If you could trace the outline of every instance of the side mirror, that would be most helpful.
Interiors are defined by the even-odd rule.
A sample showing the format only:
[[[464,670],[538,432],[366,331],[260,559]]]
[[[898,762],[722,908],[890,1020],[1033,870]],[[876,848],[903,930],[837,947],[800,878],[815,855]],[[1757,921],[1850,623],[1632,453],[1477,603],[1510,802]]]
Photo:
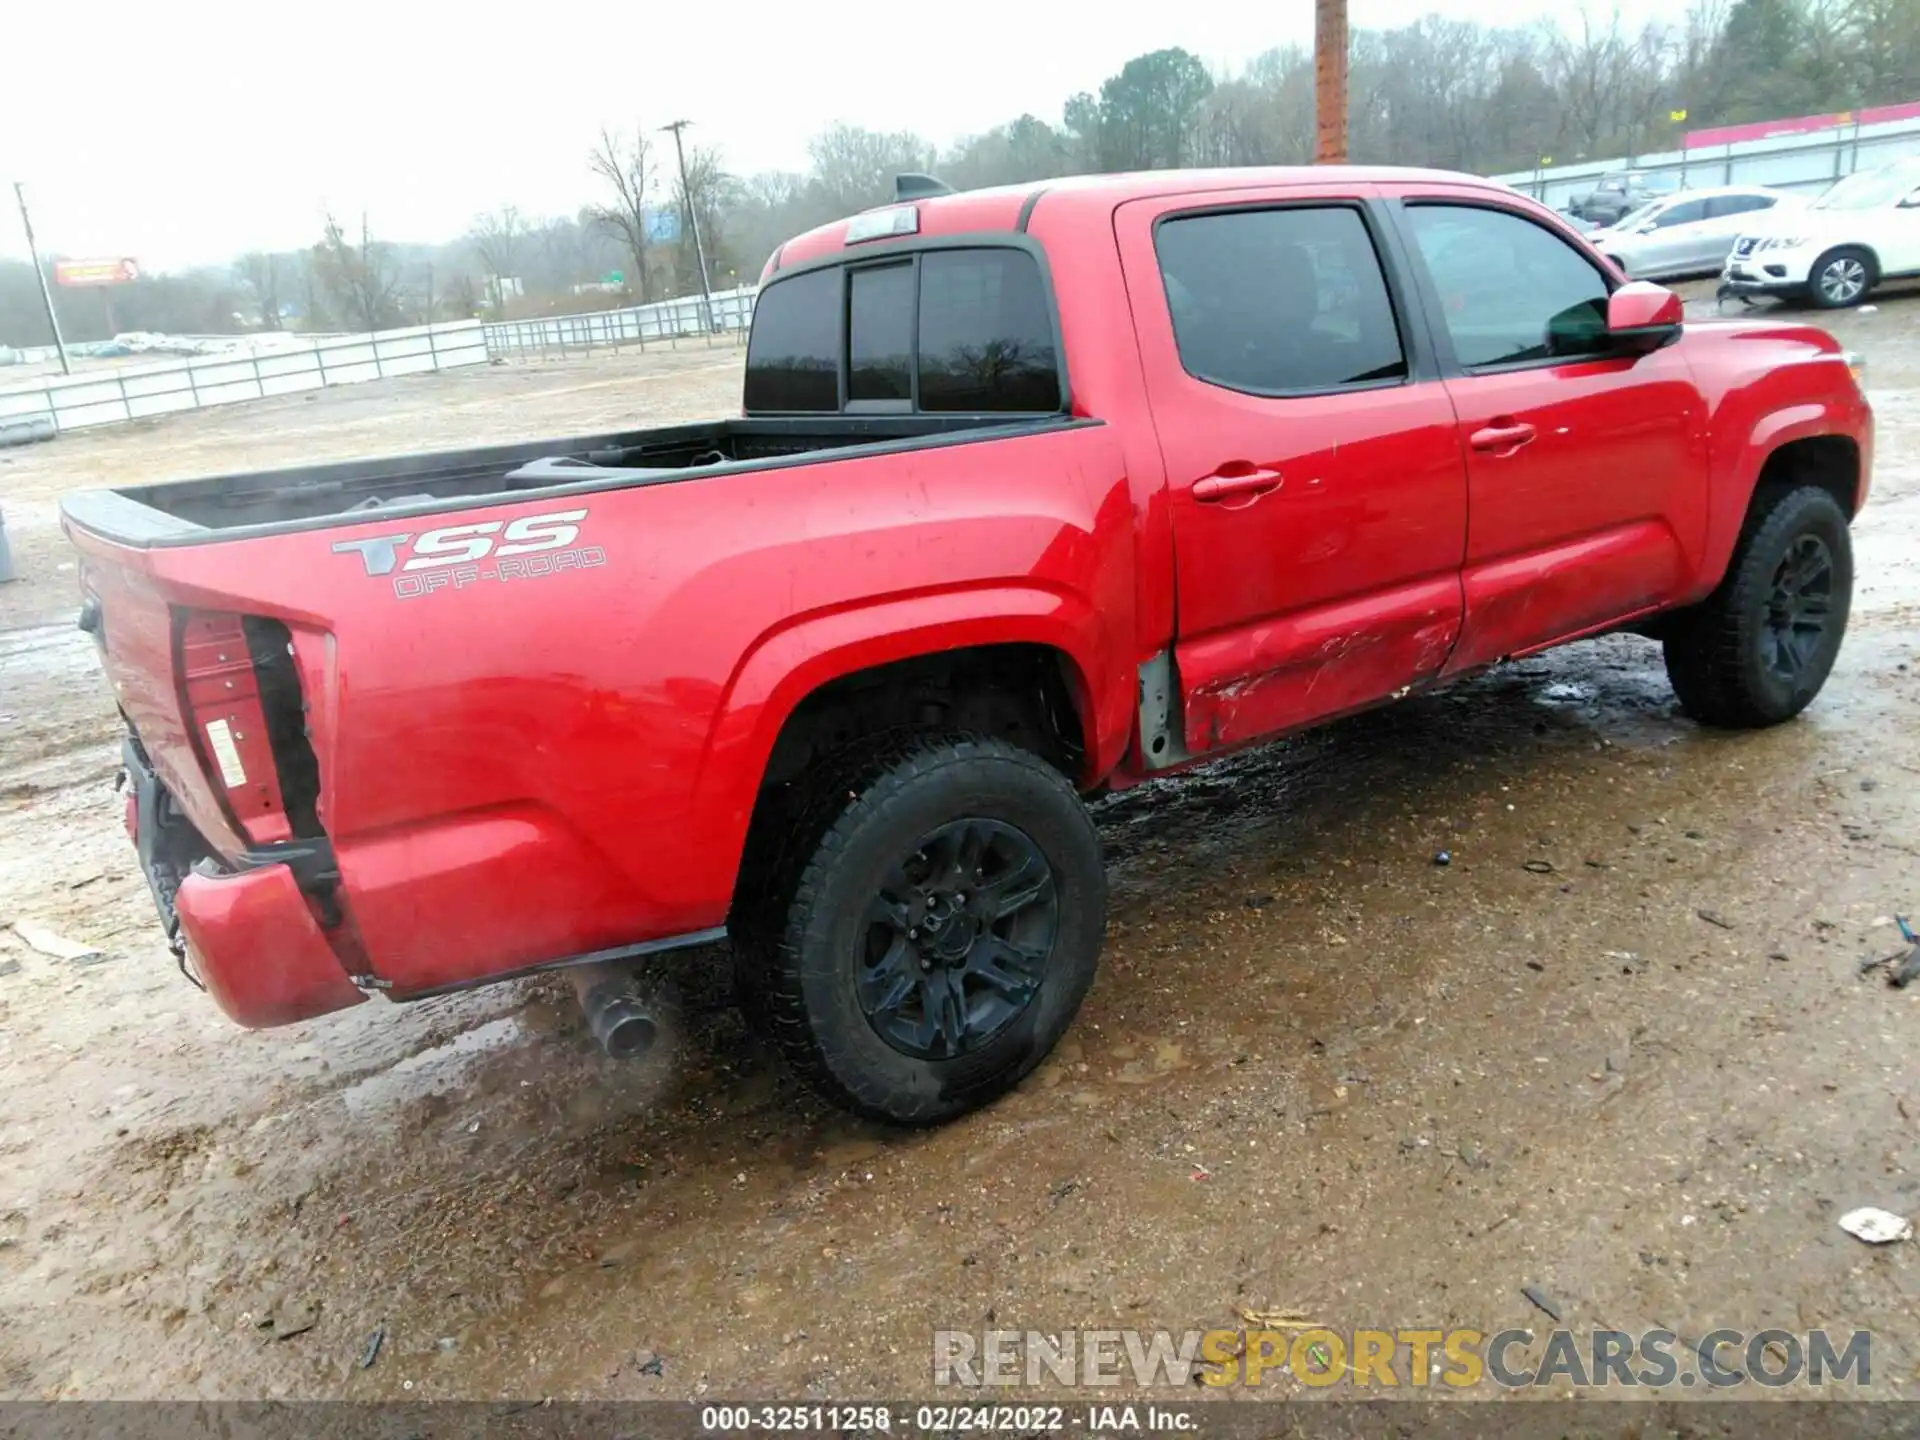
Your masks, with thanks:
[[[1666,287],[1642,281],[1633,281],[1621,286],[1611,294],[1607,307],[1607,328],[1609,335],[1620,349],[1638,352],[1651,351],[1669,342],[1679,332],[1683,318],[1683,305],[1680,296]]]

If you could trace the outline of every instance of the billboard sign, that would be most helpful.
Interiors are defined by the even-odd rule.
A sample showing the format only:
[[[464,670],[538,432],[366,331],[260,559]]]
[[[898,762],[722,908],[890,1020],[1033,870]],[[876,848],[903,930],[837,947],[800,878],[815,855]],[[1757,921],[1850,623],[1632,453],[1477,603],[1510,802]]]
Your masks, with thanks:
[[[87,287],[113,285],[131,282],[140,279],[140,270],[136,261],[130,258],[114,259],[56,260],[54,266],[55,282],[60,285],[71,287]]]

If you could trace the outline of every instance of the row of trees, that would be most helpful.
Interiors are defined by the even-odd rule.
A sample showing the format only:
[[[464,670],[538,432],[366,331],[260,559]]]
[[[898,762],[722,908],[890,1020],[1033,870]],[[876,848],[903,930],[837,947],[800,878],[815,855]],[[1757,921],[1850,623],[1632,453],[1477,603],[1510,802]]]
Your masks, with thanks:
[[[963,189],[1097,171],[1308,162],[1313,148],[1312,56],[1299,46],[1266,51],[1235,70],[1212,71],[1186,50],[1166,49],[1133,58],[1097,90],[1067,97],[1057,122],[1027,114],[942,149],[918,134],[835,125],[812,141],[806,171],[735,175],[712,148],[688,146],[684,182],[670,143],[648,126],[603,130],[585,159],[597,195],[573,216],[536,220],[505,204],[479,217],[466,237],[435,247],[386,243],[367,220],[328,222],[308,251],[245,258],[235,269],[141,282],[112,297],[122,327],[210,330],[293,322],[310,329],[355,328],[491,312],[524,313],[646,301],[698,291],[692,220],[697,220],[717,288],[755,278],[766,257],[787,236],[889,198],[894,174],[931,170]],[[1684,14],[1631,28],[1614,12],[1515,29],[1430,16],[1399,29],[1354,32],[1349,87],[1353,159],[1498,173],[1530,169],[1548,155],[1562,163],[1673,147],[1685,128],[1920,99],[1920,0],[1696,0]],[[0,338],[34,344],[43,328],[29,269],[0,265]],[[99,292],[63,292],[78,334],[105,323]],[[661,212],[678,218],[677,236],[662,242]],[[615,272],[622,277],[615,295],[597,283]]]

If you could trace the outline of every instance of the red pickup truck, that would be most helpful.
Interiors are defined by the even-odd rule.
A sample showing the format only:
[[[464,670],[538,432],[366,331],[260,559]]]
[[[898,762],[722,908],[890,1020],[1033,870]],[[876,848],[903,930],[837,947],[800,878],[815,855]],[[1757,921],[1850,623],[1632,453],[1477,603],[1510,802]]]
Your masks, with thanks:
[[[73,494],[63,520],[83,559],[84,610],[127,725],[128,821],[181,964],[243,1025],[280,1025],[381,995],[401,1001],[560,966],[597,976],[652,951],[730,937],[742,1000],[800,1074],[844,1106],[901,1123],[951,1118],[1016,1084],[1060,1039],[1092,981],[1105,921],[1101,848],[1081,800],[1581,637],[1623,628],[1659,638],[1681,706],[1704,724],[1747,728],[1787,721],[1819,692],[1841,643],[1852,584],[1849,524],[1868,494],[1872,420],[1848,357],[1823,330],[1772,319],[1687,323],[1672,292],[1624,279],[1549,211],[1498,185],[1452,173],[1325,167],[1093,177],[957,195],[920,181],[904,200],[792,239],[767,263],[746,358],[743,416],[702,424]],[[614,1050],[646,1030],[601,1004],[594,1026]]]

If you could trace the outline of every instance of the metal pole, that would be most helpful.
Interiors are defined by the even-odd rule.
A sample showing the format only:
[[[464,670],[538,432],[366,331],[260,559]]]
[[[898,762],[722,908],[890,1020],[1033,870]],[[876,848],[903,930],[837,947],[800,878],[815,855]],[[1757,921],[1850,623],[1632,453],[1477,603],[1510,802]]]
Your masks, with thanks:
[[[1347,0],[1316,0],[1315,32],[1316,164],[1345,164],[1348,157],[1348,29]]]
[[[30,256],[41,291],[45,312],[59,357],[63,375],[71,375],[71,369],[64,341],[60,331],[50,288],[41,266],[22,184],[16,181],[14,187]]]
[[[698,222],[696,202],[688,187],[682,138],[682,131],[691,122],[681,119],[661,128],[673,134],[681,183],[681,190],[695,246],[708,333],[713,329],[713,310],[706,257]]]

